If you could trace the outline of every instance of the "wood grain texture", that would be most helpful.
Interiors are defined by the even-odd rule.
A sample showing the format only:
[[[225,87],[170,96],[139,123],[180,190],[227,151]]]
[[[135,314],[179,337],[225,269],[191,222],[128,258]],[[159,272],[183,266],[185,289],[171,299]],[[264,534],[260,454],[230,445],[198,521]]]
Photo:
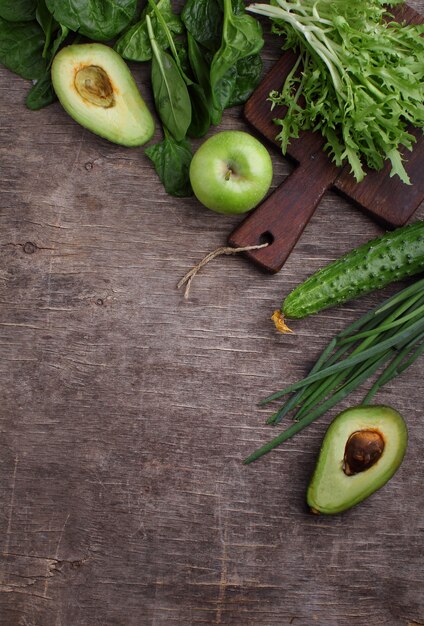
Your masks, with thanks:
[[[325,429],[337,411],[333,411],[260,462],[243,468],[241,459],[271,437],[271,429],[262,425],[267,413],[255,407],[258,399],[305,374],[328,338],[400,286],[395,286],[298,323],[293,337],[276,336],[269,318],[283,296],[309,273],[384,230],[337,194],[328,192],[279,275],[264,275],[243,258],[223,257],[205,268],[194,281],[188,302],[175,287],[179,278],[207,252],[223,244],[239,219],[222,217],[202,208],[195,199],[177,200],[166,195],[142,149],[126,149],[97,138],[70,120],[58,104],[38,112],[27,111],[23,103],[28,83],[0,68],[0,622],[4,626],[182,626],[202,624],[236,626],[401,626],[424,623],[424,500],[422,360],[378,395],[377,402],[392,404],[406,416],[410,439],[404,463],[389,484],[355,509],[335,518],[313,517],[305,509],[305,491]],[[226,112],[220,129],[247,129],[240,108]],[[274,190],[287,175],[292,166],[274,150]],[[150,107],[152,103],[146,68],[132,67]],[[267,69],[279,55],[277,42],[270,39],[263,53]],[[359,402],[364,392],[356,392],[340,408]],[[424,206],[416,215],[424,218]]]

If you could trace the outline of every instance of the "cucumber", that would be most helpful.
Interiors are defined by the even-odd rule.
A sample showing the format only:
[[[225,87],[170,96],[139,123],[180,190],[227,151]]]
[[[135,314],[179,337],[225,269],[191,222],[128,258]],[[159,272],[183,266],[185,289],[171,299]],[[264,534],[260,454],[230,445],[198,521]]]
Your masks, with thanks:
[[[302,318],[327,308],[338,305],[374,290],[382,288],[390,283],[424,271],[424,221],[420,220],[407,226],[401,227],[354,249],[347,254],[318,271],[297,287],[286,297],[278,314],[288,318]]]

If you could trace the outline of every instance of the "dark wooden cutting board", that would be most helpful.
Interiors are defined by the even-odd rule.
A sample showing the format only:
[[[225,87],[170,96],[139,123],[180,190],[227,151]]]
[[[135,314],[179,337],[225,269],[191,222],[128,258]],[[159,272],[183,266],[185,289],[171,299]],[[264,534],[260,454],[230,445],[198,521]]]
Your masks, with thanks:
[[[397,227],[406,223],[424,199],[424,143],[421,130],[409,129],[418,138],[412,152],[405,151],[406,162],[405,166],[412,184],[407,186],[396,176],[390,178],[390,162],[380,172],[370,171],[361,183],[357,184],[350,171],[350,167],[338,168],[323,150],[324,140],[320,134],[310,131],[302,132],[298,139],[291,140],[288,150],[288,155],[299,165],[268,198],[244,219],[229,236],[228,241],[231,246],[242,247],[268,242],[267,247],[247,252],[247,256],[262,268],[270,272],[279,272],[326,191],[332,187],[350,199],[376,219],[390,227]],[[279,147],[276,137],[278,129],[272,119],[284,117],[284,107],[272,111],[268,96],[272,90],[279,90],[297,58],[295,52],[287,51],[278,61],[245,105],[244,113],[247,120],[259,133]],[[423,17],[407,5],[393,8],[393,13],[398,21],[410,23],[423,23]]]

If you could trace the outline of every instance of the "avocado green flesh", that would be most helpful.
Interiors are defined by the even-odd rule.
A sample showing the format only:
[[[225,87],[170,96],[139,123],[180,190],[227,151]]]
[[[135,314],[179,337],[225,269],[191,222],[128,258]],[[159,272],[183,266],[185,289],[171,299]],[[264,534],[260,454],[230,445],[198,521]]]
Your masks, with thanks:
[[[129,147],[144,145],[154,134],[154,120],[140,93],[128,67],[120,56],[111,48],[102,44],[78,44],[63,48],[56,56],[52,65],[52,80],[55,91],[63,107],[72,118],[87,129],[115,143]],[[94,97],[83,97],[77,87],[79,86],[78,76],[83,77],[88,68],[95,68],[105,76],[112,91],[106,106],[99,104],[99,100]]]
[[[359,503],[384,485],[393,475],[401,464],[407,446],[407,429],[402,416],[392,408],[385,406],[359,406],[347,410],[338,415],[329,427],[324,438],[316,467],[307,491],[307,502],[313,512],[328,514],[340,513]],[[366,470],[349,476],[343,470],[346,444],[351,434],[363,430],[373,430],[379,432],[384,441],[384,450],[377,462]]]

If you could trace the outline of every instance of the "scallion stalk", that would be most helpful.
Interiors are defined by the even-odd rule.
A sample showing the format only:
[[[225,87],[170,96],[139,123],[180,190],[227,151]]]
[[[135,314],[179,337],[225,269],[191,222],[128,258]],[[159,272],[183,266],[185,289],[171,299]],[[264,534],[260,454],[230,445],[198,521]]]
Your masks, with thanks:
[[[376,373],[382,366],[388,363],[364,398],[363,403],[367,404],[382,387],[406,370],[424,351],[424,279],[421,279],[393,296],[357,320],[331,340],[316,362],[308,375],[303,379],[280,390],[261,401],[260,405],[268,404],[286,395],[290,395],[287,401],[267,420],[267,424],[276,424],[293,409],[298,409],[294,415],[294,423],[272,440],[260,448],[244,460],[244,464],[248,464],[256,460],[299,432],[343,399],[350,393]]]

